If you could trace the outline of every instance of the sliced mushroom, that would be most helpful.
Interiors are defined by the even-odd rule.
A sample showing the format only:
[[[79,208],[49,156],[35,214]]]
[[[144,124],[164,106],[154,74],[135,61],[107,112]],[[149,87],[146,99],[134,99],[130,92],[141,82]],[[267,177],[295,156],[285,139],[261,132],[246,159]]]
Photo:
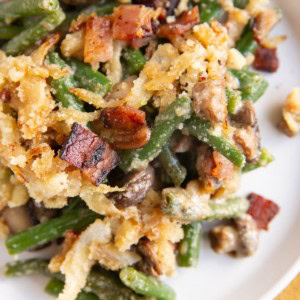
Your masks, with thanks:
[[[256,128],[248,126],[244,128],[237,128],[234,134],[234,139],[235,141],[242,150],[246,157],[249,162],[254,162],[258,160],[260,156],[260,137],[259,132],[257,126]]]
[[[205,144],[203,144],[198,148],[196,165],[197,171],[199,175],[199,179],[204,183],[205,188],[211,190],[212,193],[222,186],[225,181],[233,179],[236,171],[234,165],[225,157]]]
[[[227,107],[225,89],[225,85],[224,81],[220,80],[214,80],[210,79],[198,83],[194,86],[193,91],[193,108],[196,114],[200,116],[202,115],[209,120],[215,124],[218,123],[222,123],[226,120],[227,116]]]
[[[138,263],[138,268],[142,271],[150,275],[157,276],[162,275],[162,270],[159,262],[157,258],[157,246],[151,241],[147,238],[142,238],[139,242],[137,246],[137,248],[138,252],[142,255],[143,259],[143,260]]]
[[[27,206],[20,206],[18,207],[14,207],[12,208],[8,207],[3,210],[2,215],[4,221],[9,228],[11,233],[16,233],[21,232],[34,225],[34,219],[33,219]]]
[[[141,170],[131,173],[124,178],[122,186],[125,188],[125,191],[112,193],[111,197],[114,201],[117,207],[124,208],[137,205],[142,202],[152,185],[154,181],[154,170],[150,165],[145,169]]]
[[[257,123],[257,121],[256,112],[252,101],[248,101],[248,100],[242,102],[242,107],[238,110],[236,114],[234,114],[231,116],[231,120],[233,120],[238,127],[242,127],[249,126],[254,127]]]
[[[244,215],[234,220],[234,225],[220,225],[215,227],[210,231],[209,235],[211,246],[215,252],[221,254],[225,253],[240,257],[244,257],[253,255],[257,249],[259,241],[259,231],[256,224],[255,220],[249,215]]]
[[[237,230],[232,226],[226,225],[221,225],[213,228],[209,233],[209,235],[211,246],[215,252],[220,253],[218,254],[230,253],[236,250],[238,245],[238,239],[239,239]]]

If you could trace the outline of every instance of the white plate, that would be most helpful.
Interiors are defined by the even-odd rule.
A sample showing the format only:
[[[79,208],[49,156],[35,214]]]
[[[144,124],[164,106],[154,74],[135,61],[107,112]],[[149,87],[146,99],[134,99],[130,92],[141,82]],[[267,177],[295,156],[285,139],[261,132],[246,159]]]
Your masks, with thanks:
[[[283,10],[284,20],[276,29],[274,34],[288,34],[288,41],[279,47],[280,65],[279,71],[273,75],[267,76],[270,86],[266,94],[257,104],[259,121],[262,137],[262,144],[270,149],[276,157],[276,161],[267,168],[258,170],[243,176],[241,195],[245,195],[249,192],[254,191],[276,201],[281,207],[280,213],[271,224],[270,231],[261,233],[260,238],[260,246],[255,256],[247,259],[236,260],[226,256],[215,254],[210,248],[206,238],[202,244],[199,265],[197,269],[180,269],[175,277],[167,280],[176,290],[178,300],[197,300],[201,299],[214,300],[244,300],[271,299],[277,295],[300,270],[300,240],[299,236],[300,220],[300,200],[299,196],[300,184],[300,136],[292,139],[286,137],[277,131],[276,127],[282,102],[293,87],[300,86],[300,16],[300,0],[277,1]],[[0,276],[0,300],[53,299],[44,294],[43,290],[45,279],[37,277],[32,277],[8,280]],[[0,269],[6,261],[12,260],[6,253],[4,248],[0,245]]]

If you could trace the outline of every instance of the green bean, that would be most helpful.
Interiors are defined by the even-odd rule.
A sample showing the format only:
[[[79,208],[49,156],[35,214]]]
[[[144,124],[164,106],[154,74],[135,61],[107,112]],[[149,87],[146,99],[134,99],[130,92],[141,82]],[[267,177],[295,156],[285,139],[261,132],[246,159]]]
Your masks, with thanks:
[[[45,292],[48,293],[48,294],[56,297],[63,291],[64,287],[64,281],[60,280],[56,278],[51,278],[45,287]],[[95,294],[82,291],[83,292],[80,292],[76,298],[76,300],[97,300],[99,299]]]
[[[48,268],[49,261],[44,259],[29,259],[25,260],[19,260],[9,263],[6,264],[4,268],[4,272],[5,276],[10,277],[15,277],[31,275],[40,274],[47,276],[52,276],[55,274],[52,274]],[[64,276],[60,276],[61,279]]]
[[[191,119],[186,122],[187,129],[190,133],[200,140],[206,143],[214,149],[222,154],[234,164],[239,167],[243,167],[245,162],[245,158],[243,154],[235,147],[224,138],[220,136],[215,136],[210,133],[211,126],[210,122],[200,117],[193,115]]]
[[[241,96],[239,91],[235,90],[226,90],[227,102],[227,109],[229,113],[234,114],[235,114],[239,103],[241,102]]]
[[[11,235],[7,238],[5,243],[8,250],[9,254],[16,254],[54,240],[58,238],[63,236],[66,230],[70,229],[79,231],[86,228],[90,224],[94,222],[100,216],[88,209],[78,209],[72,211],[57,218],[51,220],[47,222],[39,224],[35,226],[31,227],[24,231]]]
[[[59,9],[59,4],[58,0],[13,0],[0,3],[0,19],[5,21],[7,24],[11,24],[15,20],[22,17],[32,16],[37,15],[53,13]]]
[[[48,294],[56,297],[63,291],[64,287],[64,282],[61,280],[55,278],[51,278],[45,287],[45,292],[48,293]]]
[[[182,166],[175,154],[171,151],[167,144],[162,149],[162,150],[159,156],[160,161],[162,165],[166,172],[170,177],[175,186],[180,186],[183,182],[185,179],[187,172],[186,167]]]
[[[89,15],[93,13],[96,13],[97,16],[100,16],[109,15],[113,13],[114,8],[120,5],[121,4],[115,1],[109,1],[109,3],[105,3],[105,4],[100,2],[100,3],[92,5],[88,7],[81,12],[82,14]]]
[[[221,219],[235,218],[239,216],[247,211],[249,207],[249,202],[247,199],[238,197],[236,198],[229,198],[222,202],[212,200],[209,205],[212,211],[210,215],[206,217],[206,221],[220,220]]]
[[[141,71],[141,70],[144,66],[146,62],[146,60],[144,56],[140,50],[138,49],[132,49],[131,47],[127,47],[122,53],[122,57],[125,61],[127,65],[127,71],[129,75],[133,75]]]
[[[99,297],[99,299],[120,300],[140,300],[145,299],[137,295],[131,290],[123,285],[119,278],[112,272],[104,270],[98,267],[94,267],[88,276],[86,286],[83,290],[86,292],[91,292]],[[49,261],[41,259],[30,259],[23,261],[18,261],[11,263],[6,264],[5,269],[5,275],[9,277],[16,277],[25,275],[42,274],[51,278],[55,278],[64,281],[64,276],[60,273],[51,273],[48,268]]]
[[[100,72],[98,71],[94,71],[91,67],[91,66],[80,61],[76,59],[71,59],[67,60],[67,62],[72,68],[74,71],[74,79],[78,82],[80,86],[98,94],[103,95],[104,95],[111,90],[112,83],[111,82],[107,77]]]
[[[200,23],[204,23],[206,22],[208,23],[213,19],[217,20],[223,15],[224,11],[220,5],[217,0],[201,0],[199,5],[200,17]]]
[[[204,197],[189,194],[186,190],[175,188],[165,188],[162,193],[162,201],[161,208],[164,213],[172,218],[187,222],[206,221],[210,221],[227,218],[234,218],[247,211],[249,204],[246,198],[234,198],[218,200],[208,200]]]
[[[27,49],[32,46],[40,40],[44,38],[48,33],[52,31],[62,23],[65,18],[65,13],[60,9],[55,12],[50,14],[45,17],[38,23],[33,25],[26,29],[9,41],[3,46],[3,50],[5,51],[7,55],[18,55],[22,53]]]
[[[50,83],[52,88],[55,92],[54,96],[57,102],[60,102],[64,107],[68,107],[70,106],[74,108],[75,109],[82,111],[84,110],[83,103],[74,95],[69,92],[69,88],[72,88],[76,86],[73,76],[70,75],[68,76],[57,79],[52,79]],[[62,69],[68,67],[68,66],[62,58],[58,54],[54,52],[50,52],[48,55],[49,62],[52,64],[56,64],[57,65]]]
[[[194,222],[196,223],[186,224],[188,225],[183,225],[184,233],[184,237],[180,242],[178,256],[178,265],[182,267],[196,267],[198,262],[199,252],[200,248],[201,236],[202,226],[200,222]]]
[[[125,171],[130,170],[142,163],[145,162],[147,163],[157,157],[161,151],[163,146],[165,145],[173,133],[184,121],[190,117],[191,113],[191,100],[185,96],[180,96],[163,112],[157,116],[155,122],[149,142],[141,149],[136,151],[124,151],[120,152],[121,164],[121,168]]]
[[[247,5],[249,1],[250,0],[234,0],[234,6],[241,9],[245,9],[245,8]]]
[[[232,70],[234,69],[229,70],[231,74],[239,80],[241,95],[243,100],[249,100],[255,102],[264,94],[268,86],[268,82],[264,79],[262,75],[251,71],[246,68],[245,68],[241,70]]]
[[[159,281],[155,279],[145,275],[145,274],[136,270],[132,267],[127,267],[122,269],[120,273],[120,278],[123,283],[137,293],[142,295],[151,297],[155,297],[159,300],[171,300],[175,299],[175,293],[170,287]]]
[[[23,29],[23,27],[17,26],[12,26],[0,25],[0,40],[7,40],[11,39],[15,36],[19,34]]]
[[[245,56],[246,56],[255,52],[255,51],[258,47],[258,45],[254,38],[254,34],[251,28],[250,27],[249,31],[245,32],[241,37],[236,43],[235,48]]]
[[[256,169],[261,167],[265,167],[270,163],[274,161],[274,157],[267,149],[263,148],[261,150],[261,155],[259,161],[256,163],[250,163],[246,164],[242,170],[243,173],[245,173]]]
[[[33,25],[31,24],[35,24],[39,22],[43,19],[44,16],[42,15],[38,15],[40,16],[33,16],[23,17],[21,20],[22,25],[24,28],[28,28],[29,27]]]

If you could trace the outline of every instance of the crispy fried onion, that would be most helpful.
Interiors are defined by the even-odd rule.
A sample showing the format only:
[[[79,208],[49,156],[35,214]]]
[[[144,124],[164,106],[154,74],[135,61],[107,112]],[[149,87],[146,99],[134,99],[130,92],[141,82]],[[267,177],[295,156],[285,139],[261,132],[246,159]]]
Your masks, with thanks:
[[[151,131],[148,127],[146,123],[146,116],[144,112],[127,106],[120,106],[113,108],[106,108],[102,110],[100,118],[103,123],[103,127],[101,130],[101,135],[107,139],[108,139],[113,149],[134,149],[143,147],[150,139]]]

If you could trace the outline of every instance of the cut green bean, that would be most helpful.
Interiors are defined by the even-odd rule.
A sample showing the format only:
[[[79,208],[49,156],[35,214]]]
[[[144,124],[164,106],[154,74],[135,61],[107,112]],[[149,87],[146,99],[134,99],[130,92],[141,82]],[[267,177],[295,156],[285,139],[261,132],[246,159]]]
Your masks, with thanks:
[[[9,254],[15,254],[20,253],[26,250],[45,244],[58,238],[63,236],[66,230],[70,229],[79,231],[84,229],[90,224],[94,222],[100,216],[88,209],[85,209],[79,210],[74,210],[57,218],[51,220],[47,222],[31,227],[26,230],[22,232],[11,235],[6,239],[6,246]]]
[[[51,276],[53,275],[48,268],[49,261],[44,259],[30,259],[26,260],[20,260],[9,263],[6,264],[4,268],[4,275],[8,277],[17,277],[30,275],[41,274],[47,276]],[[63,278],[62,274],[59,278]]]
[[[245,9],[245,8],[247,5],[249,1],[250,0],[234,0],[234,6],[241,9]]]
[[[239,105],[241,101],[241,96],[239,91],[235,90],[226,90],[227,104],[227,109],[230,114],[235,114]]]
[[[89,64],[86,64],[76,59],[70,59],[66,61],[71,67],[74,71],[74,79],[79,83],[80,87],[85,88],[93,92],[97,93],[101,95],[104,95],[111,90],[112,84],[110,80],[104,75],[100,72],[98,71],[94,71]]]
[[[146,298],[141,297],[136,294],[130,289],[124,286],[116,274],[112,272],[104,270],[98,267],[94,267],[91,271],[88,276],[86,285],[83,291],[87,292],[91,292],[99,297],[99,299],[120,300],[141,300]],[[5,275],[9,277],[16,277],[20,276],[38,274],[42,274],[51,278],[55,278],[64,281],[64,276],[60,273],[51,273],[48,268],[49,261],[41,259],[31,259],[23,261],[18,261],[11,263],[6,264],[5,269]]]
[[[159,300],[172,300],[176,298],[175,293],[170,287],[159,281],[155,279],[145,275],[145,274],[136,270],[132,267],[127,267],[122,269],[120,273],[120,278],[123,283],[127,286],[133,290],[138,294],[151,297],[155,297]]]
[[[64,107],[68,107],[70,106],[78,110],[83,111],[84,109],[83,103],[74,95],[69,92],[69,88],[73,88],[76,87],[75,81],[72,75],[67,76],[57,79],[52,79],[50,83],[52,88],[55,92],[54,96],[57,102],[60,102],[63,106]],[[64,60],[60,57],[58,53],[52,52],[51,51],[48,55],[49,63],[58,65],[61,69],[65,68],[69,67],[68,66]]]
[[[162,193],[162,199],[161,210],[167,215],[175,219],[188,222],[205,221],[209,221],[232,218],[239,216],[241,214],[246,212],[249,206],[247,199],[241,198],[236,198],[213,200],[209,200],[201,195],[192,195],[183,189],[175,188],[165,188]]]
[[[64,281],[60,280],[56,278],[51,278],[45,287],[45,292],[52,296],[56,297],[63,291],[64,287]],[[76,300],[99,300],[99,299],[95,294],[82,291],[83,292],[80,292],[76,298]]]
[[[127,65],[127,71],[129,75],[133,75],[136,74],[141,71],[144,66],[146,62],[146,60],[144,56],[140,50],[138,49],[133,49],[129,47],[127,47],[122,53],[122,57],[125,61]]]
[[[259,161],[256,163],[250,163],[246,164],[242,170],[243,173],[245,173],[256,169],[261,167],[265,167],[270,163],[274,161],[274,157],[267,149],[263,148],[261,150],[261,155]]]
[[[180,241],[179,247],[178,258],[178,265],[182,267],[196,267],[198,262],[200,248],[201,236],[202,226],[200,222],[194,222],[194,223],[183,225],[184,234],[184,238]]]
[[[0,19],[5,21],[6,24],[11,24],[15,20],[22,17],[33,16],[37,15],[53,13],[59,9],[59,4],[58,0],[13,0],[0,3]]]
[[[125,172],[139,166],[143,161],[147,163],[157,157],[161,151],[163,146],[166,144],[173,133],[182,123],[190,117],[191,113],[191,100],[185,96],[180,96],[163,112],[157,116],[151,135],[149,142],[141,149],[136,151],[124,151],[120,152],[121,163],[121,167]]]
[[[241,37],[236,43],[235,48],[245,56],[246,56],[255,52],[255,51],[258,47],[258,45],[254,38],[254,34],[251,28],[249,31],[245,32]]]
[[[241,70],[235,70],[233,69],[229,70],[231,74],[239,80],[241,95],[243,100],[249,100],[255,102],[261,97],[262,97],[266,90],[268,86],[268,82],[264,79],[262,75],[251,71],[246,68],[245,68]]]
[[[166,172],[170,177],[175,186],[180,186],[183,182],[185,179],[187,172],[186,168],[183,166],[181,164],[176,156],[171,150],[168,145],[165,145],[162,149],[162,150],[159,156],[160,161],[163,167]]]
[[[36,24],[34,24],[26,29],[9,41],[3,46],[3,50],[5,51],[7,55],[13,55],[11,56],[19,55],[45,37],[48,33],[52,31],[56,28],[62,23],[65,18],[64,12],[60,9],[53,13],[49,14]]]
[[[12,26],[0,25],[0,40],[7,40],[11,39],[20,33],[23,29],[23,27],[17,26]]]
[[[63,291],[64,287],[64,282],[61,280],[54,278],[52,280],[51,278],[45,287],[45,292],[48,293],[48,294],[56,297]]]
[[[210,122],[202,118],[193,115],[190,120],[187,121],[186,126],[189,132],[197,138],[202,141],[206,143],[214,149],[222,154],[234,164],[239,167],[243,167],[245,162],[245,156],[234,146],[230,143],[224,138],[220,136],[215,136],[210,133],[211,126]]]
[[[199,5],[200,19],[200,23],[204,23],[206,22],[208,23],[213,19],[217,20],[223,15],[224,11],[217,0],[201,0]]]

